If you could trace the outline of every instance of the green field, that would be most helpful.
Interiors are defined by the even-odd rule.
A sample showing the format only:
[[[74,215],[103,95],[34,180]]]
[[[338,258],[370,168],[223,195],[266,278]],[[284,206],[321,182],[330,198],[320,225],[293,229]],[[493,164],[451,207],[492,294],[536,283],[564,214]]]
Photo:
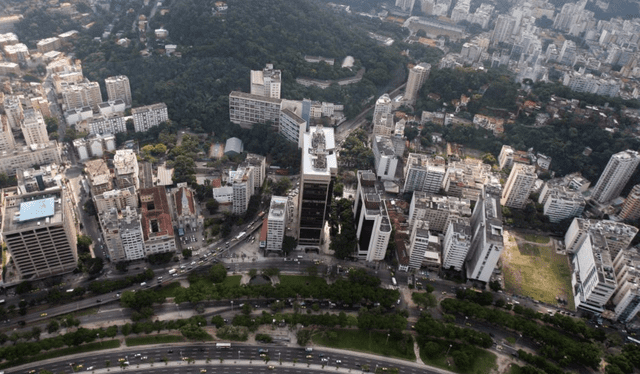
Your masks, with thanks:
[[[0,364],[0,369],[3,369],[28,363],[54,358],[81,353],[117,348],[121,345],[118,339],[117,339],[100,342],[95,342],[78,346],[49,351],[16,361]]]
[[[233,275],[231,276],[227,276],[223,282],[222,283],[226,286],[240,286],[240,284],[242,276],[240,275]]]
[[[317,344],[324,346],[341,349],[345,349],[372,353],[392,357],[410,360],[415,360],[415,355],[413,347],[413,339],[408,345],[405,353],[400,348],[398,342],[390,341],[387,342],[387,333],[383,332],[373,331],[368,332],[360,330],[329,329],[324,332],[319,332],[313,335],[312,339]],[[332,331],[336,336],[331,336]]]
[[[527,234],[525,235],[524,236],[524,240],[531,242],[542,244],[546,244],[550,242],[550,238],[546,236],[542,236],[531,234]]]
[[[159,335],[142,336],[136,337],[126,338],[125,342],[127,346],[134,346],[152,344],[173,343],[187,341],[183,336],[175,335],[171,335],[161,334]]]
[[[163,297],[175,297],[176,291],[181,288],[181,287],[179,282],[173,282],[154,291],[159,295]]]
[[[289,287],[298,286],[302,285],[303,286],[308,283],[310,286],[315,285],[326,285],[326,281],[320,277],[301,276],[287,275],[279,275],[280,285]]]
[[[557,304],[556,296],[568,300],[568,309],[574,309],[573,296],[571,288],[571,274],[567,257],[556,253],[550,245],[536,245],[515,240],[507,242],[501,256],[506,292],[529,297],[551,304]]]
[[[429,358],[424,354],[422,348],[420,351],[420,355],[423,362],[427,365],[435,366],[444,369],[454,372],[463,374],[490,373],[493,368],[497,367],[496,361],[497,357],[496,355],[483,349],[471,346],[467,346],[465,349],[473,351],[472,358],[472,362],[470,367],[466,369],[461,369],[456,366],[453,359],[450,354],[448,357],[443,356],[433,359]],[[455,350],[457,344],[453,344],[454,350]]]

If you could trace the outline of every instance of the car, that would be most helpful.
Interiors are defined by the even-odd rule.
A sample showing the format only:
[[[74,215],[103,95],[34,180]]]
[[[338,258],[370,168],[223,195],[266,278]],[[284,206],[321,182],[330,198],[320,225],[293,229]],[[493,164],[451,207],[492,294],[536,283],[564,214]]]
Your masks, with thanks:
[[[275,366],[271,365],[269,365],[268,368],[268,370],[274,370],[275,368]]]
[[[28,372],[30,374],[36,373],[36,370],[35,369]]]
[[[205,369],[200,369],[200,373],[205,373],[208,371]]]
[[[126,361],[125,358],[120,358],[119,357],[118,362],[122,362]]]
[[[41,317],[45,317],[49,314],[46,313],[41,313]]]
[[[336,364],[340,364],[343,362],[340,360],[336,360]]]
[[[90,371],[94,369],[94,367],[92,366],[89,367],[85,370]]]
[[[190,359],[187,357],[182,357],[182,361],[187,361]]]
[[[321,362],[328,362],[328,358],[323,358],[322,357]]]
[[[262,348],[257,351],[260,353],[268,353],[268,349],[262,349]],[[241,304],[240,307],[241,307],[245,304]]]
[[[262,358],[266,358],[267,355],[264,353],[262,353],[258,356]]]
[[[149,358],[147,356],[143,356],[142,358],[141,356],[141,360],[146,360]]]
[[[312,359],[313,357],[313,355],[308,355],[307,354],[306,359]]]
[[[131,364],[127,361],[124,361],[122,364],[125,366],[127,366]]]
[[[135,357],[141,357],[141,354],[138,353],[133,356]]]

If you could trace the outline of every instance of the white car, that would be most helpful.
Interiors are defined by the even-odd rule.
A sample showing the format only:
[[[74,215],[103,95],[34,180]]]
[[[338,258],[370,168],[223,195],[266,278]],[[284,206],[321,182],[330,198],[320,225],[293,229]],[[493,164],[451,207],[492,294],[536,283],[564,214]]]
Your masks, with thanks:
[[[94,369],[94,367],[92,366],[89,367],[85,370],[90,371]]]

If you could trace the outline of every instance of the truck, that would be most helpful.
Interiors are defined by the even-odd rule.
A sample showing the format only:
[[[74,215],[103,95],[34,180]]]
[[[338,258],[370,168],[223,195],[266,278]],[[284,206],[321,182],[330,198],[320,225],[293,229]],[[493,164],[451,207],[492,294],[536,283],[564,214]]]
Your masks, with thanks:
[[[171,275],[176,273],[177,271],[176,269],[172,269],[167,272]]]
[[[238,240],[240,240],[246,233],[247,232],[242,232],[235,238]]]
[[[392,277],[391,279],[393,286],[397,286],[397,282],[395,278],[396,277]]]

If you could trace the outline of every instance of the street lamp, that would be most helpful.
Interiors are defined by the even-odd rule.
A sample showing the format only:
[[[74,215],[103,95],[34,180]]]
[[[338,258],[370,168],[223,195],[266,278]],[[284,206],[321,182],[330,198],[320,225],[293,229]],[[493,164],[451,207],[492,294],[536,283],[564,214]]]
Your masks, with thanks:
[[[390,335],[389,333],[387,334],[386,345],[388,345],[388,342]]]
[[[234,303],[232,299],[231,301],[232,313],[233,311],[233,305]]]
[[[517,345],[519,339],[522,338],[522,334],[519,334],[519,337],[517,338],[515,343],[514,346]]]
[[[448,349],[445,355],[446,356],[448,356],[450,350],[452,346],[452,344],[450,344]]]
[[[278,352],[278,354],[279,360],[278,360],[280,364],[281,365],[282,365],[281,358],[280,360],[281,354],[281,352]]]

